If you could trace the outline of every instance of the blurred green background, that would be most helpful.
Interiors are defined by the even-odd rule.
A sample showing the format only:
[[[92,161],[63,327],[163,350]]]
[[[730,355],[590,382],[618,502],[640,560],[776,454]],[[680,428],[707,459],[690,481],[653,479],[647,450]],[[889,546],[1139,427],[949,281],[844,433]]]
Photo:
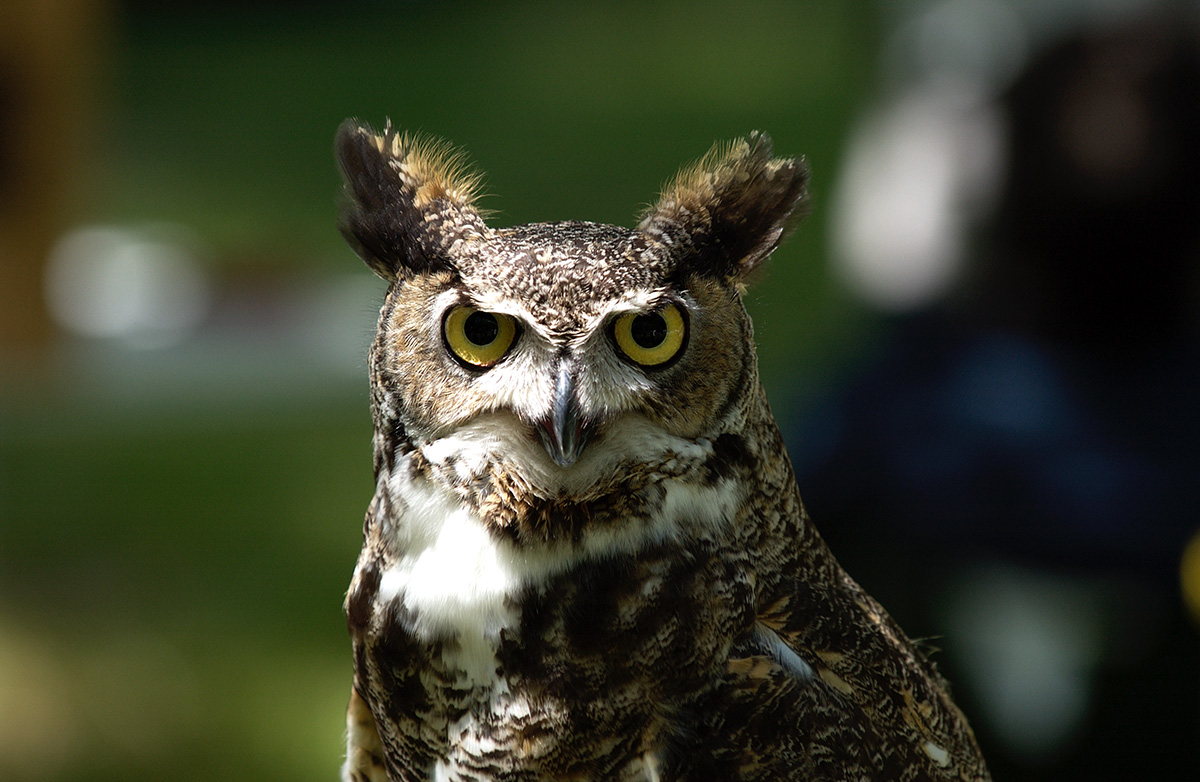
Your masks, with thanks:
[[[38,134],[57,134],[56,146],[29,154],[66,157],[55,228],[82,224],[186,226],[210,276],[210,317],[201,333],[177,344],[145,350],[57,335],[6,351],[0,425],[0,778],[7,780],[197,779],[328,780],[336,777],[352,668],[340,604],[360,542],[361,520],[372,490],[365,352],[381,291],[334,228],[339,182],[330,150],[334,129],[347,116],[428,132],[460,144],[484,172],[493,225],[563,218],[629,224],[680,165],[698,157],[715,141],[764,128],[784,155],[807,155],[813,169],[814,213],[750,295],[769,383],[812,370],[852,339],[855,316],[832,287],[821,262],[823,206],[845,130],[871,81],[877,24],[872,2],[755,2],[725,3],[76,3],[58,23],[81,26],[55,53],[74,52],[68,102]],[[21,12],[40,18],[49,5],[33,2]]]

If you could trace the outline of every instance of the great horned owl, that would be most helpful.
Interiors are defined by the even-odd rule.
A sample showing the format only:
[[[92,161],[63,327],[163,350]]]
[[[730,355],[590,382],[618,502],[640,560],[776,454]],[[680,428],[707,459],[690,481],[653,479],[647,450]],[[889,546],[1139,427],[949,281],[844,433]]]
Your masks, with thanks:
[[[785,449],[758,378],[751,324],[741,302],[742,280],[774,251],[805,199],[807,175],[803,162],[774,157],[763,133],[717,147],[675,179],[633,229],[577,221],[490,228],[473,201],[474,183],[452,150],[385,129],[381,134],[350,121],[340,128],[335,147],[347,188],[342,231],[364,261],[390,284],[370,354],[376,488],[364,525],[364,544],[345,603],[355,659],[344,780],[979,780],[989,778],[972,733],[936,671],[880,606],[842,570],[805,514]]]

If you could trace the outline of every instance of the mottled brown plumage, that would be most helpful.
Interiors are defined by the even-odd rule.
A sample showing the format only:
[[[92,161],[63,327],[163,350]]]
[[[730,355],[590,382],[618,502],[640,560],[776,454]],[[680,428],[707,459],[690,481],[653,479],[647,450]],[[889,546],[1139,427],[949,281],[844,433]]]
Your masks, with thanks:
[[[473,204],[473,181],[446,148],[417,145],[388,127],[381,135],[349,121],[338,133],[337,154],[347,184],[343,231],[364,260],[390,284],[370,359],[377,487],[364,525],[364,546],[345,602],[355,655],[345,780],[986,780],[987,772],[970,729],[935,670],[880,607],[841,569],[806,516],[781,439],[758,379],[751,326],[740,299],[742,279],[773,252],[804,202],[807,173],[802,162],[774,157],[762,133],[716,148],[671,184],[634,230],[574,221],[491,229]]]

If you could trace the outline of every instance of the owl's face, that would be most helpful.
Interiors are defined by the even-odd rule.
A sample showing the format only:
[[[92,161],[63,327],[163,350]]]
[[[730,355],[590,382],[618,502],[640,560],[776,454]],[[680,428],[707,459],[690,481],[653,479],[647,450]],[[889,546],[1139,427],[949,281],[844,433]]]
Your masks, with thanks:
[[[339,132],[338,151],[350,198],[342,230],[371,267],[391,282],[373,349],[372,376],[377,414],[394,423],[429,462],[445,467],[463,481],[478,480],[500,463],[542,496],[583,496],[604,491],[622,464],[660,463],[724,431],[744,388],[756,375],[750,326],[740,299],[740,278],[772,251],[803,192],[804,169],[793,161],[770,159],[769,143],[761,136],[712,154],[680,179],[634,230],[582,222],[532,224],[509,229],[489,229],[474,208],[468,185],[444,151],[430,150],[388,130],[382,135],[348,124]]]
[[[584,223],[532,225],[500,232],[462,249],[451,270],[395,282],[389,293],[376,345],[382,384],[396,387],[406,432],[436,455],[470,451],[493,460],[508,459],[542,490],[584,490],[621,461],[646,458],[718,432],[732,396],[753,370],[748,320],[735,289],[697,275],[674,278],[663,275],[667,266],[660,250],[632,231]]]

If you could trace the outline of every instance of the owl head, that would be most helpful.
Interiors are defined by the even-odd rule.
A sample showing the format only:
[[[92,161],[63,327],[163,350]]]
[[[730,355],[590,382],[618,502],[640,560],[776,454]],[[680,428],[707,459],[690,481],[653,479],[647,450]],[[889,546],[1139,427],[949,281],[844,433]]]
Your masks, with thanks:
[[[620,465],[662,465],[740,425],[746,398],[758,390],[751,326],[741,302],[742,280],[775,250],[805,197],[807,171],[802,161],[772,157],[769,137],[760,133],[717,147],[677,176],[634,229],[574,221],[491,228],[475,204],[477,179],[449,147],[400,134],[389,125],[380,133],[350,120],[337,133],[336,152],[346,186],[341,232],[364,261],[389,284],[370,365],[378,434],[466,482],[496,473],[498,464],[537,494],[600,495]]]

